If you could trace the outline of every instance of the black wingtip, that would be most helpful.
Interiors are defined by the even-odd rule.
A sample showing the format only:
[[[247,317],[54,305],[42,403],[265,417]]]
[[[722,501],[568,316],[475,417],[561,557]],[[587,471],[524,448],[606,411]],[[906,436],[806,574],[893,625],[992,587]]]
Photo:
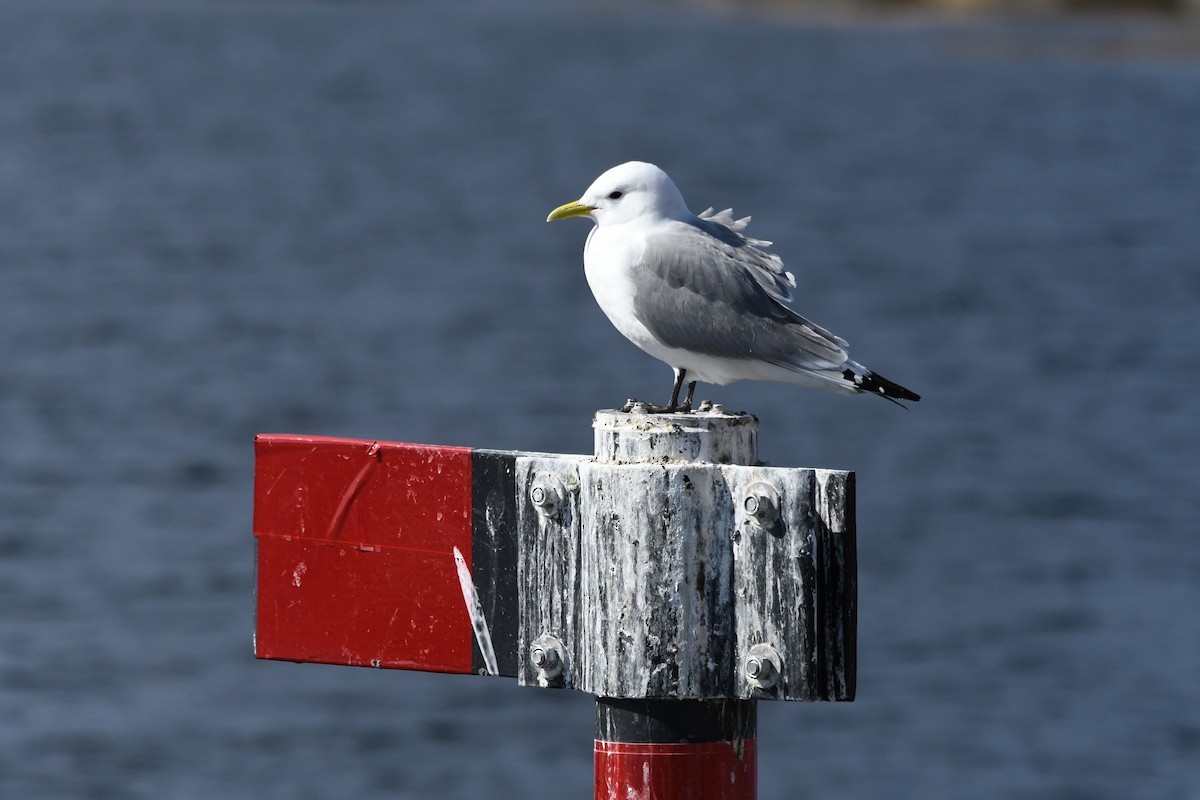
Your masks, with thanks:
[[[875,394],[898,404],[901,400],[917,402],[921,399],[919,395],[900,385],[872,372],[868,371],[862,376],[857,376],[848,370],[847,379],[852,380],[861,392]]]

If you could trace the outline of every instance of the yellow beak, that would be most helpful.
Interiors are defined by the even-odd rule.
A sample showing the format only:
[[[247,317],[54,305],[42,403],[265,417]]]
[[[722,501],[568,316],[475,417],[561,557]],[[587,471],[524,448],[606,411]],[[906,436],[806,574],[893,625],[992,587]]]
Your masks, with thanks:
[[[546,221],[548,222],[560,220],[572,217],[587,216],[595,208],[578,201],[565,204],[554,209],[548,216]]]

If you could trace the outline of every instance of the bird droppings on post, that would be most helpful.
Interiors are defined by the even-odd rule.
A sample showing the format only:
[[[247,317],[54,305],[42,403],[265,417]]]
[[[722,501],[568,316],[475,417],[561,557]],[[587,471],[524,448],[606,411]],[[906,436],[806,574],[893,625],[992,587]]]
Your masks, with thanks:
[[[600,412],[595,423],[596,458],[601,461],[616,463],[692,463],[737,464],[756,463],[758,418],[747,414],[683,414],[634,416],[616,412]],[[722,432],[733,429],[741,433],[729,435]]]

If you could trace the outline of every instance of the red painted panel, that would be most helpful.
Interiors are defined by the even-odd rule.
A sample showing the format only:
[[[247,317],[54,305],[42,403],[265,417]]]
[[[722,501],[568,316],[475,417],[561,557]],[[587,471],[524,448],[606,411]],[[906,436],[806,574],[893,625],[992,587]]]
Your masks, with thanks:
[[[757,797],[757,744],[755,738],[743,741],[740,755],[731,742],[656,744],[594,741],[594,797],[598,800],[632,797],[666,800],[752,800]]]
[[[470,673],[473,635],[452,552],[455,546],[471,564],[471,451],[467,449],[287,435],[259,435],[255,444],[254,532],[258,543],[256,652],[259,658]]]

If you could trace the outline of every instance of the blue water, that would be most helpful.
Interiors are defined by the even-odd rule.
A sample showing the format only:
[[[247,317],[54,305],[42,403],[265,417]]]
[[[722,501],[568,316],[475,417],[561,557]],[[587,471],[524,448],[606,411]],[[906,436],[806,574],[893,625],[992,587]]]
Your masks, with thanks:
[[[574,4],[164,3],[0,0],[0,797],[56,798],[590,797],[591,697],[518,688],[506,681],[254,661],[252,654],[251,439],[256,432],[294,432],[559,452],[589,451],[591,412],[633,396],[665,400],[671,373],[621,339],[593,304],[581,271],[584,222],[543,223],[547,210],[577,197],[601,170],[632,157],[660,163],[695,208],[735,206],[799,276],[799,310],[849,339],[856,359],[925,396],[913,409],[773,385],[702,386],[699,394],[762,418],[762,456],[775,463],[857,470],[861,597],[858,702],[844,705],[761,704],[761,798],[1200,798],[1200,565],[1196,401],[1200,386],[1200,57],[1154,44],[1165,22],[832,26],[659,7],[652,12]]]

